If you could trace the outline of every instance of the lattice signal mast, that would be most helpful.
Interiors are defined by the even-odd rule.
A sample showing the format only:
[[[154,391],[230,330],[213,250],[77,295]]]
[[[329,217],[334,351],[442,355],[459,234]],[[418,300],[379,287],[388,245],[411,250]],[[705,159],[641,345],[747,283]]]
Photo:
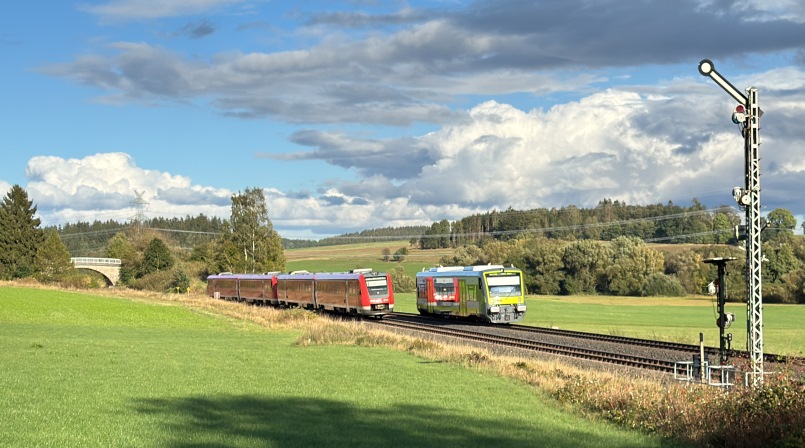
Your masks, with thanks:
[[[135,226],[137,226],[138,231],[141,231],[146,218],[145,211],[149,203],[144,200],[143,196],[145,192],[138,192],[137,190],[133,190],[138,197],[129,203],[135,208],[135,215],[132,219]]]
[[[758,90],[752,87],[746,89],[747,95],[743,94],[716,71],[711,60],[703,59],[699,65],[699,72],[704,76],[708,76],[738,102],[732,117],[733,122],[739,125],[744,139],[745,167],[745,187],[735,187],[732,194],[739,206],[745,210],[746,237],[747,317],[747,348],[750,353],[752,366],[751,383],[753,387],[760,386],[764,383],[763,346],[762,298],[762,279],[761,272],[762,254],[761,249],[759,147],[759,120],[763,113],[758,104]]]

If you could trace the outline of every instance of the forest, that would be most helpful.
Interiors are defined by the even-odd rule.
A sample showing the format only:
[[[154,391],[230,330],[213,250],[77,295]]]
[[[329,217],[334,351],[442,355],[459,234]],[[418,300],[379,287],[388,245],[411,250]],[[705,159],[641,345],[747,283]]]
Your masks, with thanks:
[[[89,279],[71,270],[70,257],[106,257],[122,259],[121,283],[132,288],[169,291],[186,291],[192,283],[202,282],[212,272],[261,272],[285,269],[284,250],[289,248],[406,240],[411,249],[454,249],[440,260],[442,265],[512,264],[523,269],[529,294],[599,294],[633,296],[675,296],[704,293],[715,277],[715,267],[702,261],[714,257],[731,257],[727,286],[730,301],[745,301],[745,254],[740,229],[741,217],[737,209],[726,206],[708,209],[694,199],[689,207],[670,203],[639,206],[604,199],[595,207],[587,209],[571,206],[547,209],[491,211],[452,221],[443,220],[424,226],[371,229],[318,240],[283,240],[273,228],[262,191],[256,188],[232,195],[232,212],[229,219],[201,215],[170,219],[154,218],[141,222],[120,223],[113,221],[80,222],[56,227],[41,227],[34,205],[23,188],[14,185],[0,206],[0,279],[27,278],[85,286],[99,286],[99,279]],[[766,302],[805,303],[805,239],[793,234],[797,223],[789,210],[775,209],[763,218],[763,295]],[[398,291],[405,292],[414,283],[399,269],[390,268]],[[378,260],[399,264],[404,262],[408,247],[397,251],[378,254]]]

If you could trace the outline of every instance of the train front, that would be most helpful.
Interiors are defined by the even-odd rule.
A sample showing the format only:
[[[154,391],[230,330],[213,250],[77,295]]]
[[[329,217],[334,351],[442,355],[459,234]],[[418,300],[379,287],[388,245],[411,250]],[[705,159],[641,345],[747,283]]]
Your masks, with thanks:
[[[361,314],[369,316],[382,316],[393,312],[394,304],[394,297],[392,283],[390,276],[386,273],[368,272],[362,272],[363,281],[361,281]]]
[[[486,318],[492,323],[512,323],[522,321],[526,310],[522,273],[519,269],[505,268],[500,270],[488,271],[483,273],[487,299],[487,313]]]

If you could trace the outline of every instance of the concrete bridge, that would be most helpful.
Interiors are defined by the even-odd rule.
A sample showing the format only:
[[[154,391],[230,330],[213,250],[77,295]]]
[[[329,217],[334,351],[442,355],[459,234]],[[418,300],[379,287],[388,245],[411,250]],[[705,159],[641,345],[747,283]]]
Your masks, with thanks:
[[[120,277],[120,272],[121,260],[113,258],[101,258],[79,257],[73,257],[71,260],[75,268],[93,270],[102,274],[111,286],[115,286]]]

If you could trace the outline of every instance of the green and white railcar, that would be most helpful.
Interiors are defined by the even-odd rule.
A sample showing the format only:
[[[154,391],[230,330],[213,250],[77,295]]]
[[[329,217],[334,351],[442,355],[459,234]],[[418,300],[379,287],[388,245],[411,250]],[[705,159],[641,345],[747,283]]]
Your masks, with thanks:
[[[474,317],[486,322],[495,323],[512,323],[522,321],[526,310],[522,271],[513,267],[507,268],[501,265],[434,267],[416,274],[417,292],[417,310],[424,315],[435,315],[461,317]]]

